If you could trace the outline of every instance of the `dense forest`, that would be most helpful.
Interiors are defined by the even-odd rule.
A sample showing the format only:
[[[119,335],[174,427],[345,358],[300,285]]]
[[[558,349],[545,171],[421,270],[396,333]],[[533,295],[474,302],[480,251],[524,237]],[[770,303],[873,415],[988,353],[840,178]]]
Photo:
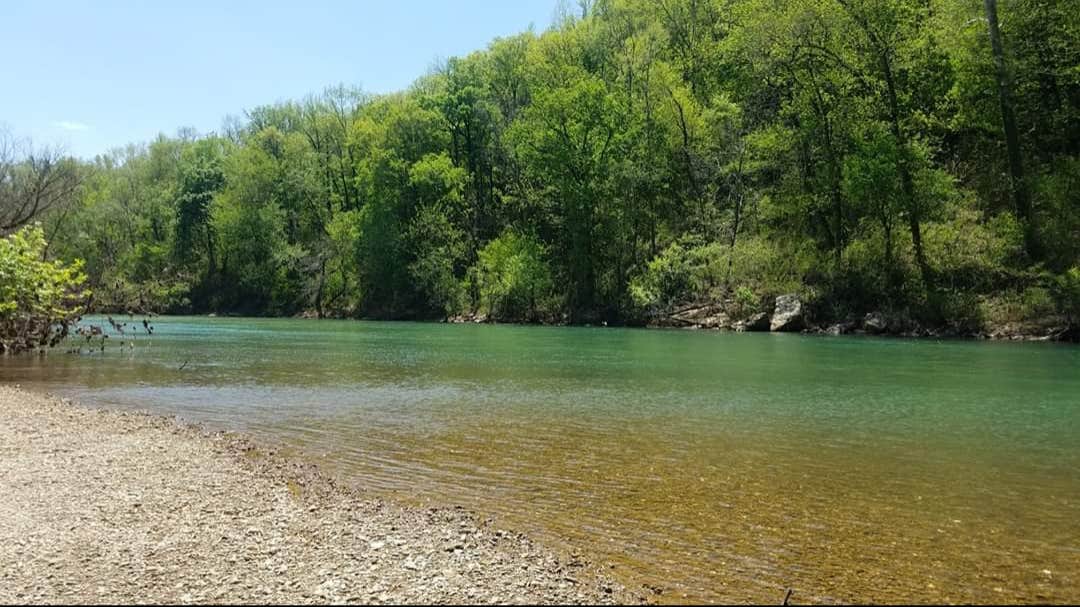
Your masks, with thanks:
[[[83,261],[95,310],[436,319],[460,315],[506,321],[635,324],[657,322],[692,305],[718,305],[734,321],[771,308],[777,295],[796,292],[818,324],[881,312],[909,323],[969,332],[991,325],[1077,318],[1080,313],[1080,11],[1072,0],[597,0],[566,9],[548,30],[495,39],[485,50],[445,61],[398,94],[374,95],[340,85],[304,99],[251,108],[208,135],[186,131],[82,161],[57,159],[43,168],[24,158],[8,165],[5,210],[44,174],[57,175],[56,196],[39,214],[52,258]],[[4,216],[5,230],[26,222]]]

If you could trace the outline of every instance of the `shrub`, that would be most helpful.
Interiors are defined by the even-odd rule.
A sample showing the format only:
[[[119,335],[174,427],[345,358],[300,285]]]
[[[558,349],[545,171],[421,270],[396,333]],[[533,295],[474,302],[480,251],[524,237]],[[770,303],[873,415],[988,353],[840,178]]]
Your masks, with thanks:
[[[951,289],[942,289],[928,294],[926,303],[917,312],[921,320],[935,326],[943,326],[957,334],[966,335],[980,332],[985,326],[984,312],[978,296],[970,292]]]
[[[464,297],[462,285],[455,276],[455,268],[464,256],[464,235],[450,221],[440,207],[429,205],[421,209],[411,221],[405,235],[414,259],[408,266],[409,272],[418,293],[419,300],[435,312],[448,315],[456,314],[461,308]]]
[[[746,318],[757,312],[760,306],[760,301],[757,295],[748,287],[744,285],[736,288],[729,313],[732,317],[741,319]]]
[[[631,280],[629,291],[634,304],[648,313],[655,314],[668,309],[691,296],[695,272],[688,255],[687,249],[681,244],[677,242],[668,247],[647,264],[645,271]]]
[[[548,311],[553,284],[549,267],[544,258],[544,250],[540,243],[532,237],[520,234],[512,230],[506,230],[497,238],[489,243],[480,251],[478,261],[470,271],[467,280],[479,296],[479,311],[499,320],[537,320]]]
[[[734,309],[729,312],[736,316],[754,312],[761,301],[770,299],[780,294],[802,290],[802,279],[812,263],[812,257],[803,243],[782,243],[758,237],[741,239],[733,249],[726,244],[716,242],[702,245],[690,241],[673,243],[647,264],[646,269],[630,281],[630,293],[633,304],[648,314],[661,314],[683,303],[721,300],[734,289]]]
[[[1073,324],[1080,323],[1080,266],[1074,266],[1057,278],[1055,282],[1055,295],[1059,308]]]
[[[54,346],[67,335],[70,327],[81,314],[88,292],[81,288],[85,278],[81,270],[81,261],[68,266],[58,261],[44,261],[46,246],[43,230],[37,225],[24,228],[0,241],[0,349],[7,354]]]

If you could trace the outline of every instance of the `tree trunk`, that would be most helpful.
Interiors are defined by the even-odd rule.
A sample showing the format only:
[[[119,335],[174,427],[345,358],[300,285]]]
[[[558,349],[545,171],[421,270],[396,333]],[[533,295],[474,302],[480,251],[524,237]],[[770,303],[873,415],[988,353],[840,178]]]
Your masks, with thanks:
[[[320,260],[319,281],[314,302],[316,309],[317,320],[324,318],[323,302],[326,279],[326,269],[327,261],[325,257]]]
[[[924,284],[931,287],[932,281],[931,270],[926,258],[921,239],[921,211],[915,190],[908,157],[908,143],[900,121],[900,111],[891,64],[886,52],[883,48],[880,52],[883,72],[886,81],[891,125],[891,129],[898,148],[898,171],[900,176],[902,192],[906,202],[908,219],[916,259]]]
[[[1029,257],[1035,260],[1038,256],[1036,234],[1029,195],[1026,187],[1019,136],[1013,107],[1011,75],[1006,65],[997,16],[997,0],[984,0],[984,4],[997,80],[1010,175],[1010,193],[1017,217],[1023,225],[1025,237],[1025,247]]]
[[[734,200],[734,213],[733,220],[729,242],[729,250],[727,274],[725,281],[730,286],[730,282],[733,269],[733,262],[738,233],[741,226],[744,199],[743,180],[743,169],[746,145],[743,141],[740,145],[739,160],[736,174]]]
[[[214,250],[213,236],[208,225],[205,227],[206,235],[206,243],[208,255],[208,276],[213,277],[216,270],[216,264]]]

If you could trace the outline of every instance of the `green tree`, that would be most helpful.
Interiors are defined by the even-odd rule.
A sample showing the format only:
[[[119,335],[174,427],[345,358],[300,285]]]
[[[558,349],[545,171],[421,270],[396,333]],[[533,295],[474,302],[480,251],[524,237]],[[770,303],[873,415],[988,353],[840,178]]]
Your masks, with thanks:
[[[497,320],[536,321],[542,319],[547,312],[547,304],[553,284],[551,274],[545,259],[544,249],[536,239],[508,230],[486,245],[480,253],[477,263],[470,273],[470,280],[475,281],[481,294],[479,312]]]
[[[14,353],[57,345],[67,334],[82,312],[89,292],[82,288],[85,278],[81,271],[81,263],[65,264],[59,261],[44,261],[46,246],[43,228],[36,224],[21,229],[0,240],[0,349],[5,353]]]

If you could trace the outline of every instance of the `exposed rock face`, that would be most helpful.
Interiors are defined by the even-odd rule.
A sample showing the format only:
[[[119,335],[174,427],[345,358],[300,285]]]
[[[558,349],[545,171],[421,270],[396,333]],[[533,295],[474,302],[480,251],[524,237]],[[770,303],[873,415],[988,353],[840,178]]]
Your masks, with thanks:
[[[770,330],[776,332],[792,332],[802,330],[805,326],[805,321],[802,302],[796,294],[786,294],[776,297],[775,309],[770,324]]]
[[[881,312],[871,312],[866,315],[863,320],[863,328],[867,333],[878,334],[886,332],[890,326],[888,320]]]
[[[718,314],[712,316],[706,317],[702,319],[700,324],[703,328],[718,329],[723,329],[730,328],[731,325],[730,320],[725,314]]]
[[[720,305],[716,304],[707,304],[686,308],[672,314],[666,319],[657,324],[669,326],[678,326],[688,328],[723,329],[731,327],[731,321]]]
[[[768,331],[770,327],[770,320],[768,315],[764,313],[758,313],[743,321],[743,326],[745,331]]]
[[[825,334],[837,336],[852,333],[856,327],[855,323],[851,322],[840,322],[832,325],[825,329]]]

